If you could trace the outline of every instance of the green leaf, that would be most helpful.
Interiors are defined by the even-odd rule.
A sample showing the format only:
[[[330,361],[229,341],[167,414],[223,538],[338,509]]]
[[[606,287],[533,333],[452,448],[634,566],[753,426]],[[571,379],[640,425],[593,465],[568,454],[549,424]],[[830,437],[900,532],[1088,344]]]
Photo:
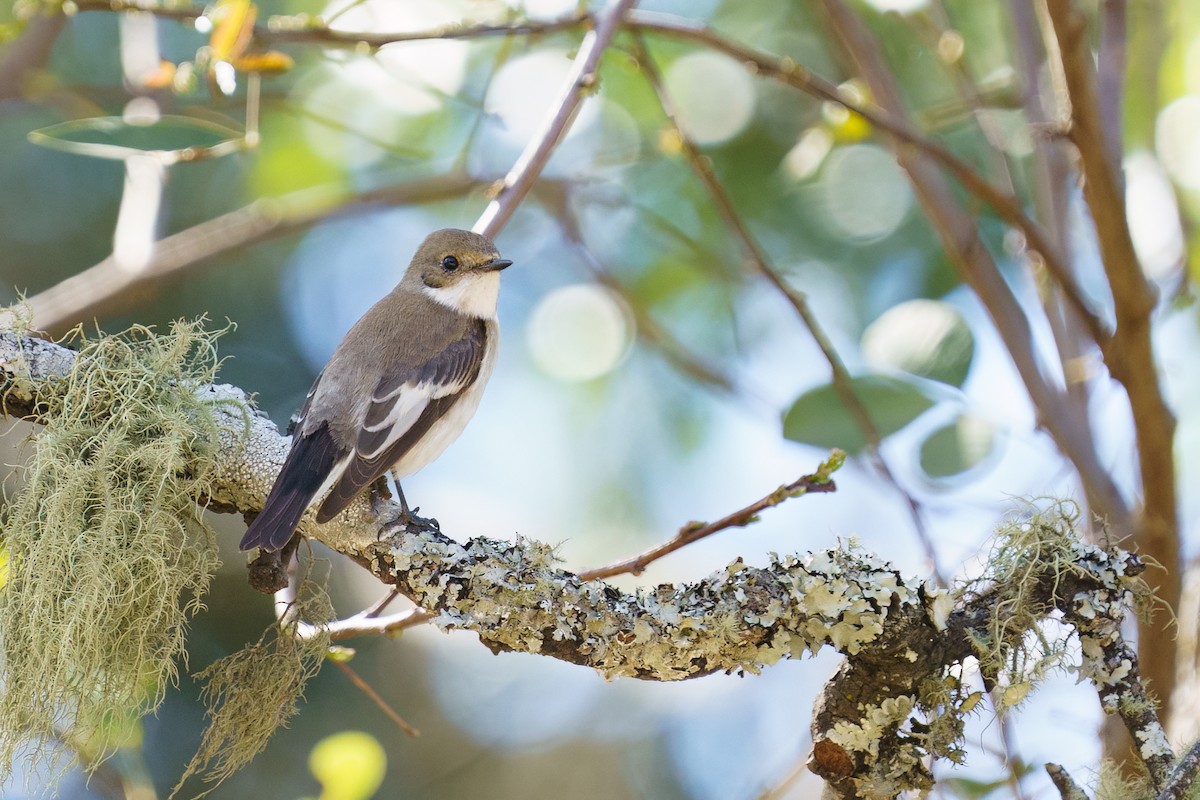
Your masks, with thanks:
[[[959,312],[947,302],[919,299],[902,303],[890,309],[867,327],[862,336],[862,349],[865,357],[874,366],[900,370],[922,377],[960,387],[968,374],[974,353],[974,337]]]
[[[920,466],[927,476],[937,479],[948,478],[961,474],[977,466],[994,450],[994,428],[989,422],[967,415],[960,415],[954,421],[935,430],[922,444],[920,452]]]
[[[246,146],[244,134],[210,121],[180,116],[163,116],[155,118],[96,117],[65,122],[31,132],[28,137],[32,143],[49,148],[99,158],[121,160],[137,155],[154,152],[166,156],[168,161],[187,161],[216,157],[237,151]]]
[[[824,448],[839,447],[851,453],[860,452],[866,444],[863,433],[832,384],[826,384],[804,392],[786,413],[783,420],[783,435],[791,440]],[[880,436],[885,437],[901,429],[935,404],[935,400],[920,383],[901,378],[871,374],[852,378],[854,393],[866,410]]]

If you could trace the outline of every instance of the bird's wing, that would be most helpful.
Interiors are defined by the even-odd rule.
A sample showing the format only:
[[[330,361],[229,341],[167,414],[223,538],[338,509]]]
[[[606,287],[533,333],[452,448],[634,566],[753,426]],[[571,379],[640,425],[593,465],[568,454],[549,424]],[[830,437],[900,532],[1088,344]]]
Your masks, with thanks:
[[[486,327],[480,322],[431,358],[413,367],[398,369],[384,376],[375,389],[356,440],[354,452],[318,512],[317,522],[325,522],[339,514],[361,490],[382,476],[414,446],[478,378],[486,346]]]
[[[323,484],[336,462],[345,456],[334,440],[326,423],[316,429],[306,434],[301,434],[298,426],[290,451],[261,511],[249,527],[240,544],[240,549],[247,550],[257,547],[272,551],[281,549],[292,536],[302,515]]]

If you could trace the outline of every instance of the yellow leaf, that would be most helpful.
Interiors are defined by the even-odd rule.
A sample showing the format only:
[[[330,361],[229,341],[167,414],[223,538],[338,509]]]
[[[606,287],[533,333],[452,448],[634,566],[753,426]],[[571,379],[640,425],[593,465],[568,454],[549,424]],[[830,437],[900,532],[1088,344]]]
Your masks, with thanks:
[[[274,74],[286,72],[293,68],[294,60],[288,55],[275,51],[271,51],[264,53],[242,55],[232,61],[234,68],[241,72],[256,72]]]
[[[355,731],[344,731],[325,738],[314,747],[309,759],[309,769],[322,786],[320,800],[365,800],[373,795],[382,783],[386,772],[386,755],[384,749],[375,738],[365,732]]]
[[[173,87],[176,74],[176,65],[170,61],[162,60],[157,71],[145,77],[142,81],[144,88],[159,89]]]
[[[249,45],[253,34],[257,8],[250,0],[218,0],[211,15],[213,27],[209,43],[213,61],[232,61],[240,57]]]

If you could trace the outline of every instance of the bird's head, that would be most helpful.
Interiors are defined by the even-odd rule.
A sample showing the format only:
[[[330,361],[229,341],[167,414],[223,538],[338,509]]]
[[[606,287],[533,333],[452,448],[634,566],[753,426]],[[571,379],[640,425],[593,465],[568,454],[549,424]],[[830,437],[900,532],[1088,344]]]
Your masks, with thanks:
[[[495,316],[499,285],[499,272],[513,262],[501,258],[494,244],[485,237],[469,231],[454,229],[443,229],[430,234],[419,247],[406,273],[405,282],[410,288],[421,291],[436,301],[461,313],[480,318],[491,318]]]

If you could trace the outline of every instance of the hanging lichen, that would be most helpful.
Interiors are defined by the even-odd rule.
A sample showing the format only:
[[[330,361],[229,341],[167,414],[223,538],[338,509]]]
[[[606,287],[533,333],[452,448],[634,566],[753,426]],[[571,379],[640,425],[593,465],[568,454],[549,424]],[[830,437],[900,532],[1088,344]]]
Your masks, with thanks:
[[[201,796],[245,766],[265,748],[269,738],[295,714],[306,683],[318,672],[328,650],[330,639],[324,624],[333,618],[333,610],[324,587],[326,579],[314,579],[309,569],[301,581],[292,607],[282,620],[272,625],[256,643],[218,661],[195,676],[207,682],[204,692],[209,721],[199,749],[188,765],[172,793],[174,798],[188,778],[203,774],[205,781],[213,784]],[[311,635],[303,637],[297,632],[302,620],[316,622]]]
[[[186,622],[198,610],[218,563],[215,540],[194,500],[207,494],[217,438],[210,410],[192,388],[212,381],[218,365],[214,342],[220,332],[206,332],[200,322],[176,322],[167,336],[139,326],[119,335],[79,340],[80,352],[71,373],[43,397],[47,425],[33,438],[31,459],[22,472],[25,484],[0,517],[0,542],[7,557],[7,577],[0,589],[0,777],[8,775],[17,752],[43,763],[53,761],[64,742],[85,768],[94,768],[114,747],[114,721],[133,718],[157,709],[183,658]]]

